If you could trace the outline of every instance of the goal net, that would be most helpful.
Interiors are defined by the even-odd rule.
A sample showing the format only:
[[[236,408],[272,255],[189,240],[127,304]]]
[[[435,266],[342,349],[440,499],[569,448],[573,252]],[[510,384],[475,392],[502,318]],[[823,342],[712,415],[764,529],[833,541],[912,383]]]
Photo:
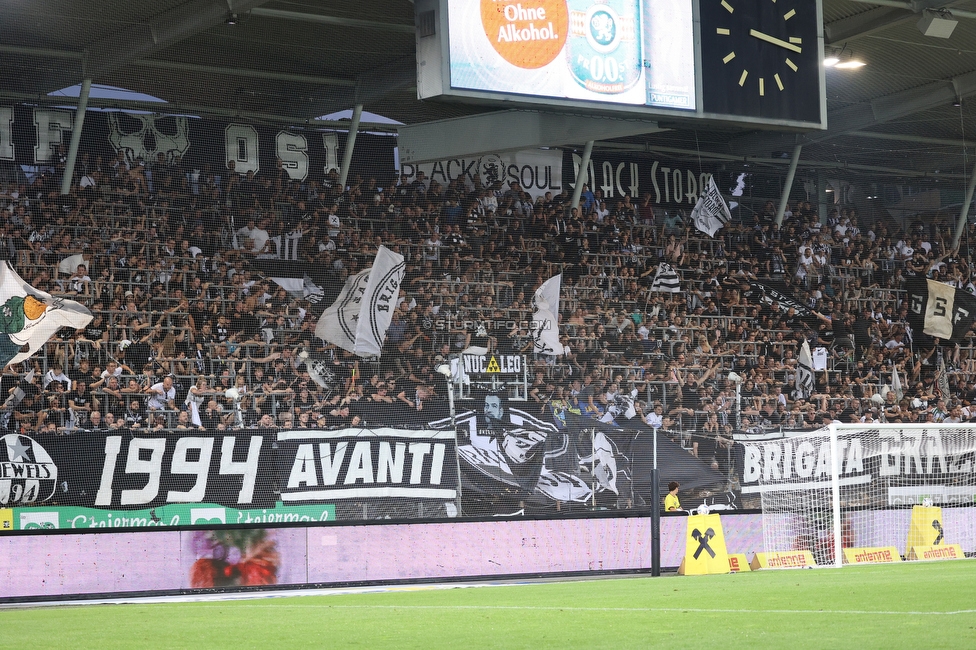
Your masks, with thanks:
[[[914,505],[941,507],[941,520],[932,517],[926,524],[933,529],[927,539],[928,544],[959,544],[970,553],[976,545],[976,431],[970,425],[832,425],[820,430],[747,446],[745,466],[746,480],[758,480],[763,514],[764,552],[810,551],[819,566],[843,564],[842,548],[896,547],[901,555],[906,556]]]

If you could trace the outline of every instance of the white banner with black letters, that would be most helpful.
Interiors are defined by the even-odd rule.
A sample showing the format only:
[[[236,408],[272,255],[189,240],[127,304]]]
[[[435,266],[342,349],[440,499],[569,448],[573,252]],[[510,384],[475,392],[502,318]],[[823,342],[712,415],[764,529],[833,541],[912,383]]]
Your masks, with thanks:
[[[278,435],[278,444],[281,499],[284,503],[319,501],[331,502],[348,499],[405,498],[455,500],[458,487],[457,464],[454,433],[450,431],[420,430],[405,430],[382,427],[373,429],[351,428],[330,431],[308,430],[281,431]]]

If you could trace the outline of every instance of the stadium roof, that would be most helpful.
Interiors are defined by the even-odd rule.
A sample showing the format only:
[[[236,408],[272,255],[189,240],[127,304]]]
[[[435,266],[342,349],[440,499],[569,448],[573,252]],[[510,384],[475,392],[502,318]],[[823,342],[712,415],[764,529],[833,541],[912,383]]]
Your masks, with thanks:
[[[0,3],[1,100],[64,104],[64,95],[48,96],[90,77],[98,84],[123,88],[167,101],[167,110],[203,115],[237,116],[252,120],[305,122],[363,103],[366,110],[406,125],[494,110],[476,105],[417,101],[413,3],[407,0],[157,0],[151,3],[120,0],[34,0]],[[953,175],[971,170],[973,160],[965,155],[963,143],[976,132],[976,114],[966,99],[976,94],[976,2],[824,0],[825,41],[833,50],[845,47],[868,65],[857,70],[827,69],[828,131],[803,134],[803,161],[850,167],[848,172],[898,176],[898,169],[918,175]],[[756,133],[741,127],[698,128],[661,123],[674,130],[622,140],[637,147],[671,148],[676,156],[693,150],[763,159],[792,148],[797,135]],[[949,39],[925,37],[915,25],[926,7],[948,8],[959,23]],[[102,97],[91,99],[91,105],[157,110],[161,104]]]

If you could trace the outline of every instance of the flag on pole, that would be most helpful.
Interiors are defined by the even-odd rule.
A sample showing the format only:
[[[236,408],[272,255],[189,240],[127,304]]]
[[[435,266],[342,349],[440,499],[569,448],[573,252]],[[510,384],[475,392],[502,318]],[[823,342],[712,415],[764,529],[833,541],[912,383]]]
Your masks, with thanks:
[[[937,281],[915,276],[907,280],[906,285],[909,310],[908,319],[912,329],[933,337],[958,343],[962,343],[976,320],[976,297],[965,291]]]
[[[904,393],[899,376],[898,372],[897,367],[893,367],[893,375],[892,379],[891,390],[895,393],[897,401],[900,401],[903,397]]]
[[[662,262],[658,268],[651,286],[651,291],[657,292],[680,293],[680,277],[670,264]]]
[[[376,356],[380,354],[397,302],[400,287],[405,271],[404,258],[381,245],[372,267],[348,278],[336,301],[321,315],[316,327],[316,336],[360,356]]]
[[[536,291],[533,298],[534,313],[533,324],[534,350],[539,353],[554,356],[562,354],[563,348],[559,338],[558,319],[561,282],[561,274],[557,274],[542,284]]]
[[[714,176],[710,176],[708,185],[701,194],[697,203],[692,212],[691,217],[697,229],[708,234],[712,238],[718,230],[731,221],[731,215],[729,209],[714,180]]]
[[[944,359],[940,354],[938,368],[936,374],[937,387],[940,394],[941,399],[948,400],[950,396],[950,389]]]
[[[26,360],[36,352],[55,334],[63,327],[78,329],[85,327],[92,319],[92,313],[78,302],[55,297],[34,288],[23,280],[8,262],[0,264],[0,367]]]
[[[799,356],[795,379],[795,386],[798,399],[807,399],[812,395],[815,385],[814,372],[812,366],[812,355],[808,341],[804,340]]]

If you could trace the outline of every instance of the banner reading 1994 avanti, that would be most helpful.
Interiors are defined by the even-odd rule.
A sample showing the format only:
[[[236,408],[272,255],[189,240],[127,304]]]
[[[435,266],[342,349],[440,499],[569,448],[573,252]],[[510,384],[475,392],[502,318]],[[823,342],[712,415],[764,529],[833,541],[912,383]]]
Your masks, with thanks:
[[[169,433],[133,430],[76,433],[72,435],[42,438],[12,433],[0,437],[0,530],[35,530],[59,528],[125,528],[326,521],[347,510],[362,515],[364,502],[384,508],[383,500],[405,505],[425,500],[437,503],[455,500],[458,488],[457,462],[453,434],[441,431],[354,429],[331,431],[264,431]],[[428,505],[427,516],[437,516],[437,509]]]

